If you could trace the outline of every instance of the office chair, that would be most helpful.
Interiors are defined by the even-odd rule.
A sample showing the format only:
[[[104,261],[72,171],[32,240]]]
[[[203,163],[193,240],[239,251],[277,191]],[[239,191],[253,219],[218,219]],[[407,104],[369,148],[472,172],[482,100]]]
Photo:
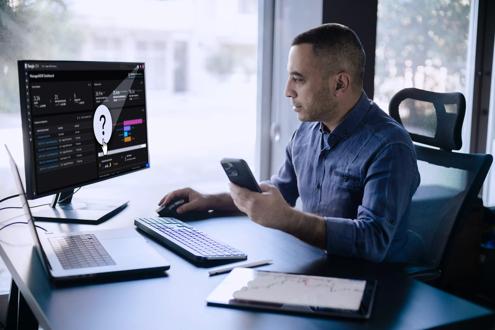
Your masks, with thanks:
[[[466,227],[464,222],[469,221],[469,217],[465,217],[476,199],[492,162],[492,155],[452,152],[460,149],[462,145],[461,133],[466,104],[464,96],[460,93],[438,93],[412,88],[408,88],[400,91],[391,98],[389,109],[390,115],[405,127],[414,142],[421,179],[421,183],[413,197],[408,219],[408,243],[415,247],[407,271],[413,277],[432,282],[440,278],[446,262],[446,252],[454,245],[461,229]]]

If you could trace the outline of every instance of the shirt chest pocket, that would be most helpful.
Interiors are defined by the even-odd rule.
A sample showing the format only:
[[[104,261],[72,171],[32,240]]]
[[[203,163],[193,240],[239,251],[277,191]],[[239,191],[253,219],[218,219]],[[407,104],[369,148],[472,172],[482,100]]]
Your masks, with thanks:
[[[363,191],[362,183],[360,177],[351,174],[347,172],[337,170],[333,170],[325,176],[323,187],[324,195],[321,197],[318,209],[319,213],[323,215],[347,218],[355,218],[357,214],[357,209],[361,202]]]
[[[329,177],[326,183],[337,189],[341,190],[341,189],[354,191],[358,191],[362,190],[362,185],[361,178],[357,175],[349,172],[345,172],[340,170],[334,170],[329,173]]]

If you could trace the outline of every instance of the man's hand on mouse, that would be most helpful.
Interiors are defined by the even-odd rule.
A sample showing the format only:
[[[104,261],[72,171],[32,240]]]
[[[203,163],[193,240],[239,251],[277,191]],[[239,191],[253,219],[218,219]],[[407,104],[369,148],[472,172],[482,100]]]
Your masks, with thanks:
[[[180,214],[192,211],[207,211],[211,208],[209,195],[202,194],[190,188],[184,188],[177,190],[173,191],[166,195],[160,200],[159,205],[169,204],[171,202],[178,199],[183,199],[187,202],[176,209],[176,212]]]
[[[201,212],[206,212],[213,210],[216,212],[233,215],[240,214],[239,210],[232,200],[232,198],[229,193],[213,194],[203,194],[191,188],[183,188],[171,192],[165,195],[160,201],[159,205],[167,204],[178,199],[183,199],[187,202],[175,210],[179,214],[198,211]]]
[[[232,198],[235,204],[240,210],[246,214],[255,222],[264,226],[282,230],[286,230],[286,219],[288,219],[293,209],[284,199],[279,190],[275,187],[271,185],[263,183],[259,185],[263,193],[254,192],[231,183],[230,184],[230,190]]]

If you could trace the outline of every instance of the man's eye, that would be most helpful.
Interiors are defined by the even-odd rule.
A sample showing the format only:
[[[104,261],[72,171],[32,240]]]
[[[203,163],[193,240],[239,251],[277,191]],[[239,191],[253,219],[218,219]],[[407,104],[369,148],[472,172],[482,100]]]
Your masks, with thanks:
[[[295,82],[302,82],[303,80],[303,79],[299,77],[293,77],[295,76],[291,77],[291,80]]]

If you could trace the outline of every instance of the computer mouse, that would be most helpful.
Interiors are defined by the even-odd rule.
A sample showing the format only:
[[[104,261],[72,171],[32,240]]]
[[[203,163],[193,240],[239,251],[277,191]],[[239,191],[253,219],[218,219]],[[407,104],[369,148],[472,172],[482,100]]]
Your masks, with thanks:
[[[179,198],[172,201],[166,204],[160,206],[156,211],[160,217],[170,217],[185,221],[190,220],[195,220],[204,219],[210,216],[210,212],[200,211],[192,211],[184,213],[177,213],[177,208],[186,203],[186,199]]]
[[[177,208],[186,203],[186,200],[182,199],[175,199],[166,204],[161,205],[156,211],[160,217],[171,217],[176,218],[178,219],[180,215],[176,212]]]

